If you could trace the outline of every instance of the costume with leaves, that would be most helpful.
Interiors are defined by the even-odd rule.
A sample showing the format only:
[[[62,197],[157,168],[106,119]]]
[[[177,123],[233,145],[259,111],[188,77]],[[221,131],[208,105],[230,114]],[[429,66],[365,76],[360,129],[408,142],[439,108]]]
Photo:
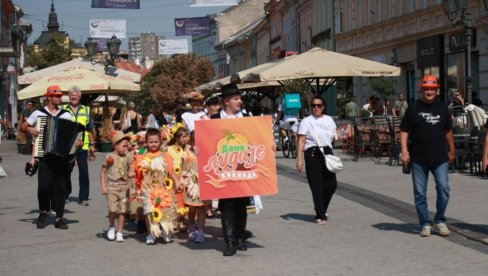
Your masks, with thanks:
[[[185,196],[184,200],[186,205],[198,207],[199,206],[204,206],[211,205],[211,200],[205,200],[203,202],[200,198],[200,189],[198,183],[198,175],[197,158],[195,154],[188,145],[184,152],[182,168],[181,181],[185,188]]]
[[[174,190],[174,183],[171,177],[172,163],[171,159],[165,154],[161,152],[149,152],[137,156],[133,166],[136,173],[136,189],[140,191],[144,209],[144,214],[148,216],[150,227],[149,231],[155,237],[169,236],[173,233],[174,225],[176,218],[176,212]]]

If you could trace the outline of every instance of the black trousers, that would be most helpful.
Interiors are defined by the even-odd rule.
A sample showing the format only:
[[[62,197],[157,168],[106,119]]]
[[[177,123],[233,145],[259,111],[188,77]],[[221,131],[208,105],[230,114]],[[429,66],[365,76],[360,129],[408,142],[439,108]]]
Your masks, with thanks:
[[[245,234],[247,219],[247,210],[246,208],[249,204],[249,197],[244,197],[240,198],[220,199],[219,202],[219,209],[221,212],[221,216],[222,228],[225,242],[229,246],[235,246],[238,242],[242,242],[245,238]]]
[[[308,181],[312,194],[313,201],[317,219],[325,220],[328,207],[332,197],[337,187],[336,175],[328,170],[325,165],[325,161],[322,153],[318,147],[313,147],[306,150],[304,155],[306,164],[305,167]],[[323,151],[327,154],[332,154],[332,149],[329,147],[325,147]]]
[[[68,160],[54,157],[45,157],[40,162],[38,172],[38,194],[39,211],[48,211],[52,209],[56,211],[56,218],[63,218],[64,213],[66,186],[66,181],[68,174]]]

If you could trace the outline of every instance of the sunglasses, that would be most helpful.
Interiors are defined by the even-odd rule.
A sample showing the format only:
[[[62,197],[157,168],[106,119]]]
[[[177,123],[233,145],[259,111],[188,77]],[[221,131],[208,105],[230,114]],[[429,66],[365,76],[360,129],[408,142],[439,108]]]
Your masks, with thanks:
[[[311,104],[311,108],[322,108],[323,106],[323,104]]]

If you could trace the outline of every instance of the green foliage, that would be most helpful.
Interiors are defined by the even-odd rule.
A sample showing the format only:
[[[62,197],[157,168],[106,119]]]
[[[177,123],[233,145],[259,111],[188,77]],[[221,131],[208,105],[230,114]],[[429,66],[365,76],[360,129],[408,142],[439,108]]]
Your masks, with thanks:
[[[57,34],[52,36],[50,41],[46,43],[46,47],[37,53],[32,49],[28,52],[27,57],[27,65],[37,67],[38,70],[65,62],[71,59],[71,48],[66,48],[64,43],[65,39],[65,36]]]
[[[381,97],[384,100],[388,98],[395,93],[395,83],[391,78],[387,78],[383,76],[382,76],[378,78],[370,79],[370,82],[372,87]]]
[[[192,91],[193,88],[212,80],[214,73],[212,62],[207,57],[198,57],[192,54],[178,54],[170,57],[161,59],[143,79],[141,85],[141,92],[129,97],[129,100],[134,101],[139,111],[143,113],[152,107],[156,112],[169,111],[174,110],[183,105],[188,101],[183,96]]]
[[[340,118],[346,118],[346,105],[349,101],[349,99],[344,97],[340,97],[342,98],[337,98],[337,116]]]

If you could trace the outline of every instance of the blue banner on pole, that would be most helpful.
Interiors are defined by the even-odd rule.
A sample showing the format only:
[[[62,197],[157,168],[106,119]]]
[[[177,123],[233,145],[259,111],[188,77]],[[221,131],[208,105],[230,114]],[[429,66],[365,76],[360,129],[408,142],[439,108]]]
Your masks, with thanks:
[[[92,4],[91,7],[94,8],[105,8],[124,9],[140,9],[140,0],[92,0]]]
[[[196,17],[194,18],[174,18],[175,26],[175,36],[194,35],[210,35],[210,17]]]

